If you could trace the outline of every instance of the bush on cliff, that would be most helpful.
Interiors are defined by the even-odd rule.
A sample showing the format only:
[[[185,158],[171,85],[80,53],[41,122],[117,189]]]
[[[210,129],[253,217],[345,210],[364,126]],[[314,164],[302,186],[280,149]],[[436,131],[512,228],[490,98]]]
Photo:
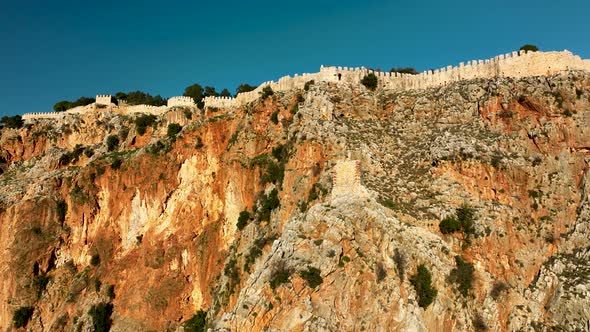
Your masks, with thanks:
[[[24,122],[19,114],[15,116],[3,116],[0,121],[5,127],[17,129],[22,127]]]
[[[150,114],[148,115],[144,114],[142,115],[137,117],[134,121],[134,122],[136,126],[136,130],[139,135],[144,135],[146,131],[148,126],[152,126],[154,125],[157,118],[155,115]]]
[[[418,302],[419,306],[425,309],[433,302],[437,295],[437,290],[432,287],[432,275],[425,266],[422,264],[418,266],[416,274],[410,278],[410,282],[413,286],[415,290],[418,297]]]
[[[183,324],[184,330],[186,332],[204,332],[206,327],[206,317],[207,315],[205,311],[201,310],[199,310],[193,317],[188,320]]]
[[[257,219],[259,221],[269,221],[271,213],[274,209],[280,206],[280,201],[278,197],[278,191],[275,187],[268,195],[262,195],[258,204],[260,208],[258,212]]]
[[[475,218],[475,210],[471,207],[465,204],[460,207],[456,209],[455,216],[448,216],[442,220],[439,224],[439,228],[442,234],[449,234],[461,231],[464,235],[467,240],[469,236],[473,234],[475,230],[474,226]]]
[[[106,141],[107,149],[109,152],[113,151],[117,148],[119,144],[119,140],[117,136],[115,135],[111,135],[109,136],[108,136]]]
[[[378,84],[378,80],[377,76],[373,73],[370,73],[368,74],[362,78],[361,83],[362,84],[368,89],[371,90],[375,90]]]
[[[455,268],[451,270],[450,274],[447,280],[452,283],[456,284],[458,290],[463,297],[467,297],[470,290],[474,287],[472,286],[474,279],[474,268],[473,264],[466,262],[459,256],[455,256],[456,266]]]
[[[173,139],[175,138],[178,133],[182,130],[182,126],[177,123],[171,123],[168,125],[167,132],[167,136]]]
[[[236,225],[238,229],[238,230],[242,230],[247,224],[250,219],[250,214],[249,212],[244,210],[240,212]]]
[[[91,307],[88,313],[92,319],[92,324],[95,332],[107,332],[110,330],[112,323],[111,317],[113,309],[113,305],[110,303],[105,303],[103,302],[98,304]]]
[[[315,288],[319,286],[319,285],[323,283],[323,279],[321,276],[321,272],[319,269],[309,266],[308,267],[307,271],[301,271],[299,274],[301,278],[307,281],[307,283],[310,288]]]
[[[25,327],[33,314],[34,310],[32,307],[25,306],[17,309],[13,314],[13,323],[15,328],[18,328]]]
[[[274,92],[270,86],[266,86],[262,89],[261,94],[261,98],[264,100],[273,95],[274,95]]]

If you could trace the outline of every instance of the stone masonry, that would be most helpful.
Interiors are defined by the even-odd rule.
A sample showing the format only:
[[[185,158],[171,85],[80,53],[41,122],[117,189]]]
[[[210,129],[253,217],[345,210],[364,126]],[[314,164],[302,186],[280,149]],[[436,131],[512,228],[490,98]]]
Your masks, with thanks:
[[[335,164],[333,171],[333,178],[332,199],[340,195],[352,193],[359,194],[366,192],[365,188],[361,185],[360,176],[360,161],[356,160],[340,160]]]

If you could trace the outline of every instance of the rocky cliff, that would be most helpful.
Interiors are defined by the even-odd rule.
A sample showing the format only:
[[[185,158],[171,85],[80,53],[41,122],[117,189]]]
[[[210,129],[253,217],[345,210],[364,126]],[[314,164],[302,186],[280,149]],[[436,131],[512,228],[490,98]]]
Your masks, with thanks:
[[[0,140],[0,249],[0,330],[91,331],[110,325],[112,331],[189,331],[204,320],[213,331],[354,331],[585,330],[590,322],[590,204],[590,72],[572,71],[548,77],[462,81],[437,88],[401,92],[371,91],[360,85],[342,82],[308,84],[305,89],[277,93],[236,109],[173,109],[148,125],[145,133],[138,128],[140,114],[127,117],[104,111],[68,115],[61,120],[35,119],[19,129],[2,129]],[[361,188],[341,189],[332,196],[334,170],[339,160],[359,160]],[[167,130],[172,122],[181,124],[181,132]]]

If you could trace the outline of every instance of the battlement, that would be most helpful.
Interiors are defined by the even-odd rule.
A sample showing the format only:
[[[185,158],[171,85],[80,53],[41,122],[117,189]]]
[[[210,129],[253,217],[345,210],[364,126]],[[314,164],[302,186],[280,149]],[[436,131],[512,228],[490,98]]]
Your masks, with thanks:
[[[182,96],[175,96],[177,97],[172,97],[167,100],[167,106],[170,107],[194,107],[196,106],[192,97]]]
[[[113,95],[96,95],[95,102],[98,105],[107,105],[107,106],[114,102],[114,98],[111,96]]]
[[[410,74],[373,71],[363,67],[351,67],[321,66],[319,73],[305,73],[301,75],[287,76],[280,78],[277,82],[269,81],[262,83],[253,91],[239,94],[234,98],[206,97],[204,101],[206,107],[226,108],[239,107],[257,99],[265,86],[269,86],[275,91],[283,91],[303,88],[306,82],[313,80],[317,82],[342,82],[359,84],[363,77],[370,73],[374,73],[379,79],[380,88],[390,90],[399,90],[422,89],[439,86],[458,81],[480,78],[542,76],[550,75],[569,70],[590,70],[590,60],[584,60],[568,51],[564,50],[560,52],[533,52],[515,51],[484,60],[471,60],[466,63],[462,62],[457,66],[447,66],[439,69],[425,71],[416,75]]]
[[[24,120],[39,119],[55,119],[59,118],[63,116],[62,113],[50,112],[34,112],[32,113],[26,113],[22,115],[22,119]]]
[[[268,86],[277,92],[299,89],[303,89],[306,83],[312,80],[319,82],[339,82],[359,84],[363,77],[370,73],[374,73],[378,78],[379,88],[387,90],[400,91],[415,89],[422,89],[439,86],[459,81],[480,78],[512,77],[517,78],[531,76],[541,76],[550,75],[569,70],[583,70],[590,71],[590,59],[583,59],[566,50],[559,52],[533,52],[515,51],[484,60],[472,60],[465,62],[460,62],[458,66],[448,66],[434,70],[425,71],[416,75],[408,74],[375,71],[362,67],[321,66],[318,73],[305,73],[298,75],[281,77],[278,81],[268,81],[261,84],[253,91],[241,93],[234,97],[204,97],[205,108],[236,108],[252,102],[259,98],[264,88]],[[96,95],[96,101],[94,105],[115,105],[113,110],[122,113],[146,112],[152,114],[162,114],[172,107],[196,107],[192,97],[178,96],[169,98],[166,106],[159,107],[146,105],[127,106],[124,102],[117,106],[117,101],[110,94]],[[43,118],[56,118],[60,115],[56,113],[28,113],[23,116],[24,119]],[[88,106],[83,108],[76,109],[74,113],[89,110]]]

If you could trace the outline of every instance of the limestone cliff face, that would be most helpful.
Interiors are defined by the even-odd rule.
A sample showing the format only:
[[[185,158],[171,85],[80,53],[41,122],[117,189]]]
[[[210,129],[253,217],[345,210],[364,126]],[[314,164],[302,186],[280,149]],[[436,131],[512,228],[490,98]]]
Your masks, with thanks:
[[[404,92],[370,91],[359,85],[347,83],[324,83],[258,100],[239,109],[171,111],[161,117],[140,136],[132,118],[105,112],[70,115],[61,120],[37,120],[20,129],[2,129],[0,140],[0,184],[0,330],[13,330],[13,312],[27,306],[33,311],[24,331],[92,331],[93,317],[88,311],[99,303],[112,303],[112,331],[180,331],[197,310],[207,311],[207,327],[217,331],[343,330],[412,331],[531,330],[588,328],[590,287],[588,268],[589,251],[590,73],[571,72],[549,77],[464,81],[434,89]],[[342,185],[331,195],[334,165],[344,159],[359,160],[361,188],[343,189]],[[466,230],[442,235],[439,222],[456,214],[461,205],[473,212],[473,225]],[[436,295],[424,309],[412,281],[421,264],[430,272]],[[178,135],[167,135],[167,125],[174,122],[184,126]],[[119,144],[108,152],[108,136],[117,136]]]

